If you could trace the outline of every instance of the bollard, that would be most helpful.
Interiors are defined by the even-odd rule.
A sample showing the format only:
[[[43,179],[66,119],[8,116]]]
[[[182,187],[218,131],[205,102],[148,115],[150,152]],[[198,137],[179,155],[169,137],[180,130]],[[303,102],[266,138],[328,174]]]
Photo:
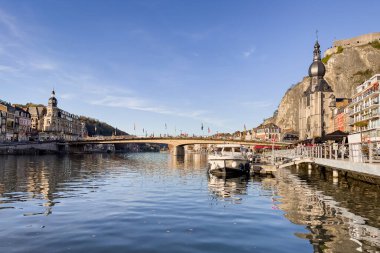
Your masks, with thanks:
[[[338,170],[334,169],[332,170],[333,176],[333,184],[337,184],[339,180],[338,177],[339,177],[338,172]]]
[[[310,176],[312,173],[312,165],[310,162],[308,165],[308,175]]]

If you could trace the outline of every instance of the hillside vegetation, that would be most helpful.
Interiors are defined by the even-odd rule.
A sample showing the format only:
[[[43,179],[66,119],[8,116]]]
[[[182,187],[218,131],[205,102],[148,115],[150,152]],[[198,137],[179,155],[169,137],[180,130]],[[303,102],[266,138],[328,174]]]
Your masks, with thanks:
[[[116,135],[128,135],[127,133],[118,129],[117,129],[110,125],[104,122],[102,122],[96,119],[87,117],[85,116],[80,116],[80,120],[85,123],[88,134],[90,136],[96,135],[111,136],[115,133],[115,129],[116,131]],[[96,128],[96,133],[95,130],[95,126]]]

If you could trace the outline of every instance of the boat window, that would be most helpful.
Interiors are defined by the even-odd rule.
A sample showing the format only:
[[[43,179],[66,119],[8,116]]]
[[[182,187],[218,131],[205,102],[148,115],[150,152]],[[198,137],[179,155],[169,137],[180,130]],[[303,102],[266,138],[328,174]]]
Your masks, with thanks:
[[[234,152],[238,152],[239,153],[240,152],[240,148],[239,147],[235,147],[234,150]]]
[[[232,148],[230,147],[225,147],[224,150],[224,152],[232,152]]]
[[[219,153],[221,153],[222,152],[222,148],[217,148],[216,152]]]

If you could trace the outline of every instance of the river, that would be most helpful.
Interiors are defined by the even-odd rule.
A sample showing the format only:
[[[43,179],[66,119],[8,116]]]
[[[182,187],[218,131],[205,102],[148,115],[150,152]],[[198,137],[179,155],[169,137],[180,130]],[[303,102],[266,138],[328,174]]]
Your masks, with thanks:
[[[330,175],[314,170],[309,174],[307,170],[283,169],[274,177],[231,178],[227,179],[210,177],[206,174],[207,157],[200,155],[191,155],[176,158],[164,153],[132,153],[128,154],[112,154],[21,156],[0,156],[0,252],[194,252],[380,252],[380,187],[348,178],[334,182]]]

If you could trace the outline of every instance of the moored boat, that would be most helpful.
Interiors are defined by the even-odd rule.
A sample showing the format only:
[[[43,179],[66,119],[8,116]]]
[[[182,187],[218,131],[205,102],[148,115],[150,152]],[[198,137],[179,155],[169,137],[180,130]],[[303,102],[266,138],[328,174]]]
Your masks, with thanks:
[[[250,166],[249,161],[245,154],[245,150],[243,146],[235,144],[225,144],[221,145],[217,145],[216,149],[213,153],[208,156],[208,173],[218,176],[239,175],[249,174],[250,170]]]

